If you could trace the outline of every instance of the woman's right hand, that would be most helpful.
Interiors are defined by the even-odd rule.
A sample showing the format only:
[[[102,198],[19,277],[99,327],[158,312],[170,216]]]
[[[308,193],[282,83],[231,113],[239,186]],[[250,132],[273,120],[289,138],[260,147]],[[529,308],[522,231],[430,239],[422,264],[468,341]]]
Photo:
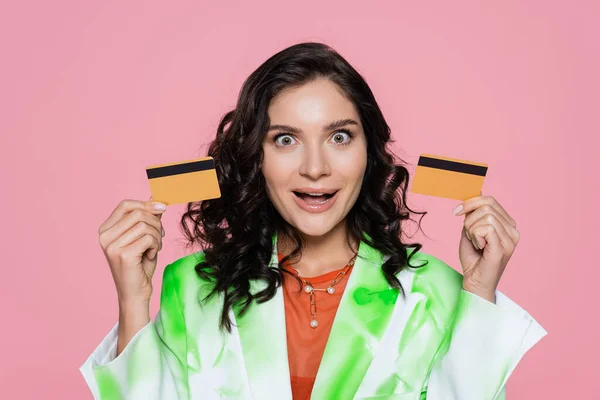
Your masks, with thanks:
[[[164,232],[160,219],[165,210],[155,209],[153,205],[161,203],[153,203],[150,197],[150,201],[126,200],[121,201],[108,218],[99,228],[99,241],[109,265],[116,287],[120,306],[127,304],[148,304],[152,294],[152,277],[156,269],[158,252],[162,249],[162,239]]]

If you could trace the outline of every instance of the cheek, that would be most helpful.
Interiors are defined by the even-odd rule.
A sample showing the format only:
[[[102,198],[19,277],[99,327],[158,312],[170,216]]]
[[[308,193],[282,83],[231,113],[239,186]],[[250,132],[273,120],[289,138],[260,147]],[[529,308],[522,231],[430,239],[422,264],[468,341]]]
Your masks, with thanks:
[[[285,163],[275,155],[271,154],[265,153],[262,166],[262,171],[270,197],[274,195],[277,196],[277,193],[283,190],[287,190],[287,185],[289,181],[290,172],[289,169]]]
[[[354,184],[360,186],[366,169],[366,153],[360,152],[355,152],[357,153],[347,155],[339,160],[337,164],[337,169],[339,173],[343,176],[349,186]]]

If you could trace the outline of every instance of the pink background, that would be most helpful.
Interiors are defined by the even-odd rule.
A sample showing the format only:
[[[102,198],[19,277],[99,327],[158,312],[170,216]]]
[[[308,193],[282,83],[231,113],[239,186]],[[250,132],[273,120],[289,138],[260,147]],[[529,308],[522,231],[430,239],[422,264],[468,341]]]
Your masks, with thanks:
[[[509,381],[508,394],[511,399],[591,398],[600,392],[597,301],[592,300],[600,275],[596,254],[599,198],[597,153],[599,73],[598,6],[589,1],[417,2],[391,5],[343,1],[286,3],[281,1],[245,2],[143,2],[19,1],[0,5],[1,96],[2,264],[0,291],[2,306],[0,398],[92,398],[78,369],[115,322],[118,314],[113,281],[98,243],[97,229],[122,198],[149,199],[145,166],[203,156],[222,115],[234,105],[243,79],[267,58],[288,45],[307,40],[324,41],[338,50],[367,78],[392,128],[398,153],[414,166],[421,152],[490,163],[483,194],[495,196],[516,220],[522,237],[499,288],[531,313],[550,333],[524,357]],[[410,194],[410,206],[429,211],[422,224],[428,237],[418,236],[425,249],[460,270],[457,247],[463,219],[452,214],[456,201]],[[184,207],[174,206],[162,218],[167,232],[154,283],[159,288],[164,265],[185,254],[178,223]],[[158,295],[153,296],[153,315],[158,309]]]

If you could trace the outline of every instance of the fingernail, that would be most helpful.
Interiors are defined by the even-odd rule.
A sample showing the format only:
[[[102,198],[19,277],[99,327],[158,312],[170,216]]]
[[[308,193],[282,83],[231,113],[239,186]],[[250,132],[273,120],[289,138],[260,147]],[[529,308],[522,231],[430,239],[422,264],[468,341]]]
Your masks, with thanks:
[[[471,238],[468,232],[469,231],[465,231],[465,233],[468,239],[471,240]]]
[[[166,210],[167,208],[167,206],[165,204],[157,202],[155,202],[154,204],[153,202],[154,209],[159,210]]]
[[[164,237],[165,236],[165,232],[164,228],[160,228],[162,229],[162,236]]]
[[[462,205],[458,205],[453,211],[453,212],[455,215],[459,213],[459,212],[463,210],[463,206]]]

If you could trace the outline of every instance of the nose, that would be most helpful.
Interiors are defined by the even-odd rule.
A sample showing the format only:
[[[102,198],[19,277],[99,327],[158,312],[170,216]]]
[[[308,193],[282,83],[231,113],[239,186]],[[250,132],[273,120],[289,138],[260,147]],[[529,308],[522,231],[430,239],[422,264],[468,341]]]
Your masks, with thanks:
[[[299,172],[302,175],[314,180],[316,180],[324,176],[330,175],[330,167],[327,155],[327,151],[317,145],[305,148]]]

